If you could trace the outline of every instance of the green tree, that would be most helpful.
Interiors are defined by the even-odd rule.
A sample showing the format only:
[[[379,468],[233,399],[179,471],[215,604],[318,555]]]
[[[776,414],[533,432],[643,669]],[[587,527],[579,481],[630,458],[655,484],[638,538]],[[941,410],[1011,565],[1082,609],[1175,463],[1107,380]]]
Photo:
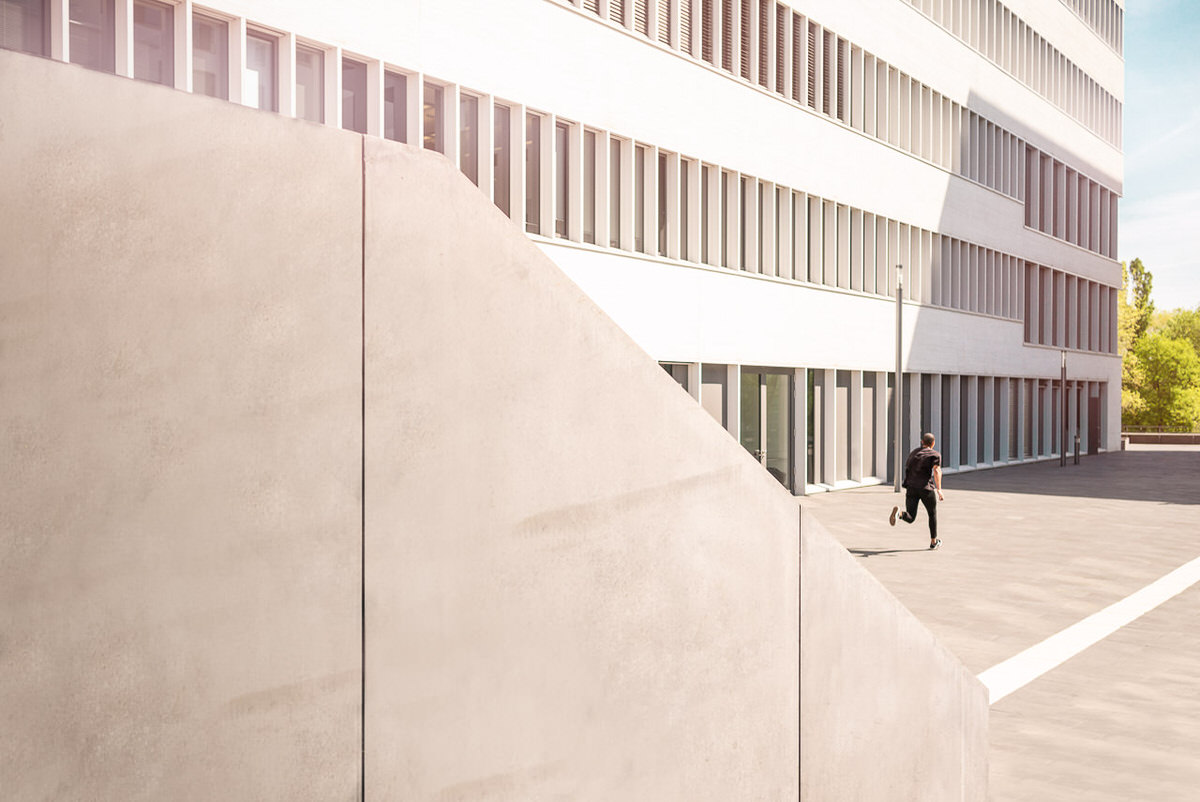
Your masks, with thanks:
[[[1139,339],[1132,351],[1137,363],[1136,390],[1141,405],[1128,422],[1134,425],[1195,429],[1200,423],[1200,357],[1187,340],[1169,338],[1160,333],[1151,333]]]
[[[1135,347],[1146,329],[1153,314],[1153,306],[1149,298],[1152,282],[1152,276],[1139,259],[1135,259],[1130,267],[1122,262],[1122,287],[1118,299],[1118,352],[1122,359],[1122,379],[1121,396],[1122,418],[1125,425],[1148,425],[1139,423],[1144,413],[1145,405],[1139,391],[1142,382]],[[1135,277],[1135,284],[1131,287],[1131,277]]]
[[[1127,274],[1123,263],[1123,294],[1127,296],[1131,293],[1133,297],[1124,299],[1131,309],[1133,317],[1131,324],[1133,328],[1133,339],[1135,343],[1145,334],[1154,313],[1154,305],[1151,299],[1153,276],[1138,257],[1129,264]]]
[[[1156,315],[1150,329],[1172,339],[1188,341],[1199,356],[1200,354],[1200,307],[1194,310],[1178,309]]]

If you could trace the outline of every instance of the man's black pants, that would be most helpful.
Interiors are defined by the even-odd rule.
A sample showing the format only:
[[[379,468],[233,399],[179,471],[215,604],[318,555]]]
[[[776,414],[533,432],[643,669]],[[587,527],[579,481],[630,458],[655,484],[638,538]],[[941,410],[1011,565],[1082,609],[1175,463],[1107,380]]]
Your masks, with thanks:
[[[937,500],[936,490],[930,489],[914,490],[906,488],[905,511],[898,517],[908,523],[914,523],[919,501],[924,506],[927,512],[930,535],[931,540],[936,539],[937,535],[937,518],[936,514]]]

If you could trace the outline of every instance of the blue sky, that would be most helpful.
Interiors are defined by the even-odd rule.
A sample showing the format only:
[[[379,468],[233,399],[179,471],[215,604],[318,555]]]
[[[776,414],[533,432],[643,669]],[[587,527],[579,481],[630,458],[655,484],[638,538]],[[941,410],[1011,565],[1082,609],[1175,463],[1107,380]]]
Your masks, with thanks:
[[[1126,71],[1124,124],[1125,181],[1123,198],[1119,205],[1119,258],[1124,261],[1140,258],[1153,275],[1152,299],[1159,310],[1200,307],[1200,5],[1194,0],[1130,0],[1126,3],[1124,52]]]

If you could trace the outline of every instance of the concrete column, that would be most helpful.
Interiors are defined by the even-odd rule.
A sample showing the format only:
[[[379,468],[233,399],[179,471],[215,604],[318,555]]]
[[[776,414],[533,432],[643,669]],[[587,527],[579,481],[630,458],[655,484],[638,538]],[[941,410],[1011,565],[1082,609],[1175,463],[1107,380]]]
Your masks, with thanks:
[[[230,102],[246,105],[253,105],[255,98],[245,98],[245,73],[247,56],[246,51],[246,22],[244,18],[239,17],[228,21],[228,32],[229,36],[228,49],[229,56],[228,83],[228,97]]]
[[[1025,404],[1027,379],[1014,378],[1011,383],[1011,392],[1016,396],[1017,416],[1017,431],[1016,435],[1017,451],[1017,461],[1025,460],[1026,448],[1026,420],[1029,414]]]
[[[605,248],[610,247],[610,171],[609,166],[611,141],[607,133],[597,132],[595,152],[595,180],[596,196],[594,200],[595,210],[595,245]]]
[[[494,194],[494,160],[493,156],[495,144],[494,117],[494,98],[489,95],[480,96],[479,106],[478,141],[480,156],[478,166],[478,173],[479,187],[486,197],[493,198]],[[382,112],[383,89],[381,84],[379,98],[380,104],[379,108]],[[381,66],[380,79],[383,73]]]
[[[286,33],[277,39],[278,57],[278,109],[280,114],[289,117],[295,117],[296,99],[296,41],[294,33]]]
[[[1090,382],[1084,381],[1079,383],[1080,393],[1079,403],[1080,405],[1079,428],[1080,440],[1080,451],[1081,455],[1085,455],[1090,451],[1089,433],[1090,429],[1089,425],[1090,397]]]
[[[936,439],[939,443],[946,442],[946,433],[942,431],[942,421],[941,374],[927,374],[929,378],[930,396],[928,400],[929,414],[929,431],[934,433]]]
[[[701,400],[702,376],[702,364],[698,362],[687,363],[686,370],[687,392],[699,403]]]
[[[759,262],[758,235],[760,229],[759,218],[761,212],[758,201],[759,195],[759,183],[757,179],[743,176],[739,178],[738,190],[741,195],[741,201],[744,206],[744,230],[741,230],[741,223],[739,219],[739,255],[740,261],[733,263],[741,265],[746,272],[755,273],[764,272]]]
[[[701,201],[702,195],[701,179],[702,175],[700,161],[693,159],[681,163],[681,175],[686,173],[687,181],[687,234],[686,257],[690,262],[701,262],[703,228],[701,219],[702,211]]]
[[[173,7],[174,55],[174,88],[188,92],[193,91],[193,50],[191,46],[192,40],[192,0],[183,0]]]
[[[999,431],[1000,451],[996,458],[996,462],[1007,462],[1010,458],[1009,444],[1011,433],[1010,429],[1011,421],[1009,412],[1011,395],[1011,380],[1005,377],[997,377],[992,381],[1000,383],[999,403],[1000,407],[997,411],[996,420]]]
[[[794,492],[798,495],[804,494],[811,479],[807,474],[807,446],[808,396],[807,392],[808,370],[803,367],[793,370],[792,395],[792,406],[795,417],[793,424],[793,457],[792,464]]]
[[[740,402],[740,385],[741,365],[727,365],[726,400],[727,419],[725,423],[726,429],[740,445],[740,423],[741,419]]]
[[[778,188],[772,193],[777,195],[777,204],[775,220],[779,222],[774,240],[777,244],[777,275],[786,278],[793,278],[793,246],[792,223],[794,219],[793,202],[794,194],[788,187]]]
[[[994,384],[996,380],[994,377],[980,377],[979,391],[982,395],[984,413],[980,422],[983,427],[983,452],[979,457],[984,464],[992,464],[998,460],[995,450],[995,438],[997,426],[995,400]]]
[[[943,433],[945,446],[942,451],[944,465],[956,468],[962,466],[962,431],[961,427],[964,411],[962,407],[962,383],[960,375],[951,377],[949,402],[950,406],[949,413],[950,424],[949,430]]]
[[[540,137],[541,141],[540,155],[541,161],[539,174],[540,182],[539,230],[543,236],[555,237],[555,201],[556,197],[555,172],[556,120],[552,115],[546,114],[539,118]],[[446,152],[454,163],[458,165],[459,137],[460,128],[458,124],[459,107],[457,90],[452,103],[448,101],[445,113],[446,127]]]
[[[620,218],[621,222],[620,243],[621,249],[631,251],[635,250],[635,230],[634,207],[635,179],[636,175],[635,166],[635,146],[633,140],[621,140],[621,187]],[[631,2],[628,7],[632,7]]]
[[[905,433],[901,457],[902,461],[906,454],[919,444],[923,433],[920,428],[920,405],[921,373],[904,373],[905,394],[909,400],[907,417],[905,421]]]
[[[969,376],[967,382],[967,396],[962,402],[968,411],[967,444],[967,464],[971,466],[977,466],[981,459],[978,450],[978,430],[979,422],[977,414],[972,414],[974,410],[978,410],[979,376]]]
[[[584,237],[584,219],[583,215],[584,197],[584,183],[583,179],[584,167],[584,126],[573,122],[567,127],[568,152],[567,167],[568,171],[567,188],[567,238],[575,242],[582,242]],[[479,161],[484,161],[483,157],[492,151],[483,149],[481,140]],[[553,163],[559,163],[556,158]]]
[[[666,238],[666,243],[659,243],[659,251],[670,259],[680,259],[680,235],[681,223],[680,194],[679,190],[680,182],[681,161],[678,153],[667,153],[666,158],[666,187],[658,187],[658,193],[665,193],[667,218],[665,234]]]
[[[888,394],[887,381],[889,374],[885,372],[875,372],[876,388],[876,402],[874,411],[875,439],[875,469],[876,475],[881,481],[886,480],[890,467],[887,458],[888,453],[890,418],[888,411]]]
[[[758,266],[758,273],[774,276],[778,274],[776,256],[776,216],[775,197],[776,193],[775,184],[768,182],[758,182],[758,188],[753,192],[756,196],[761,190],[761,203],[758,209],[758,224],[755,233],[761,236],[761,247],[755,250],[761,250],[761,261]],[[758,239],[757,235],[752,241]]]
[[[821,451],[823,480],[826,485],[833,486],[836,481],[837,454],[844,446],[839,435],[837,416],[836,381],[836,369],[824,369],[823,376],[822,408],[816,412],[822,417],[824,438]]]
[[[707,212],[708,264],[719,267],[722,263],[722,256],[724,245],[721,235],[721,212],[722,172],[718,167],[710,165],[708,171],[708,207]]]
[[[340,128],[342,124],[342,48],[335,46],[324,51],[323,73],[324,101],[323,106],[324,124],[331,127]],[[406,141],[419,147],[422,145],[421,132],[418,127],[416,136]],[[410,82],[419,91],[423,93],[423,82],[418,79]],[[422,117],[417,117],[418,124]]]
[[[524,224],[523,200],[524,106],[515,105],[510,110],[510,168],[513,173],[510,177],[510,217]],[[405,143],[419,148],[423,146],[423,135],[424,76],[419,73],[406,74],[406,124]],[[340,77],[337,95],[337,115],[335,125],[340,125]],[[337,73],[340,76],[340,49],[337,53],[338,66]],[[522,177],[519,184],[516,179],[518,175]],[[331,105],[327,104],[327,115]]]
[[[383,111],[384,107],[384,66],[380,60],[368,60],[367,65],[367,134],[378,137],[383,137],[384,133]],[[476,126],[480,157],[478,161],[479,185],[491,198],[491,186],[490,181],[485,187],[482,179],[483,155],[492,153],[490,147],[484,148],[484,142],[490,143],[491,133],[484,131],[485,123],[490,126],[491,115],[487,96],[479,99]],[[487,161],[490,169],[491,157]]]
[[[126,77],[132,78],[134,74],[133,10],[132,0],[115,0],[114,6],[115,34],[115,74]]]
[[[1041,437],[1042,446],[1041,451],[1042,456],[1049,456],[1057,453],[1058,445],[1054,440],[1055,420],[1058,414],[1054,402],[1054,386],[1058,382],[1044,382],[1040,380],[1036,383],[1042,392],[1041,406],[1042,410],[1041,417],[1042,426]]]
[[[850,468],[849,475],[851,480],[861,482],[864,476],[863,463],[863,439],[864,423],[862,391],[863,387],[863,371],[851,371],[850,375],[848,435],[850,439]]]
[[[70,61],[69,44],[70,40],[69,29],[69,0],[51,0],[49,11],[50,39],[50,58],[66,62]]]

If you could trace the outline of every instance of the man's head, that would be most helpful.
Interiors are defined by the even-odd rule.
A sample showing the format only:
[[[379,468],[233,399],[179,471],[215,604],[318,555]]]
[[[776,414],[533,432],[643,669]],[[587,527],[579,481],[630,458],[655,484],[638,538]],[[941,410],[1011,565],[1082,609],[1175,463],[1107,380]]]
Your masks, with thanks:
[[[935,443],[935,439],[933,433],[925,433],[922,437],[922,442],[923,446],[928,447],[933,447]]]

